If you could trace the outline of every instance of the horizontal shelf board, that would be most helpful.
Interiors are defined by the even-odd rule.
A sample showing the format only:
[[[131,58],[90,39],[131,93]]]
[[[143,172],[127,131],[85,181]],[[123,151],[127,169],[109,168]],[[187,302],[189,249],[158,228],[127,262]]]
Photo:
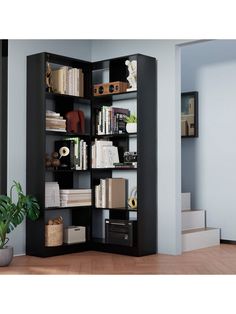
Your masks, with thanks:
[[[108,100],[116,101],[120,100],[135,99],[137,96],[137,91],[131,91],[129,92],[121,93],[105,95],[93,96],[94,101],[104,100]]]
[[[123,138],[136,137],[137,135],[137,133],[125,133],[121,134],[110,134],[96,135],[91,136],[94,138]]]
[[[58,136],[61,135],[59,136],[72,137],[88,138],[90,138],[90,134],[79,134],[66,132],[60,131],[55,131],[45,130],[46,135]]]
[[[92,242],[95,243],[97,243],[102,244],[106,246],[119,247],[120,247],[128,249],[132,249],[130,250],[137,248],[134,246],[129,246],[116,244],[108,243],[105,241],[105,238],[92,238]]]
[[[120,211],[125,212],[123,211],[131,212],[135,212],[139,211],[137,209],[125,208],[107,208],[93,207],[94,210],[103,210],[116,211]]]
[[[68,170],[64,169],[57,169],[49,168],[45,168],[45,171],[48,172],[63,173],[68,173],[77,172],[75,173],[80,172],[86,172],[90,171],[90,169],[84,170],[76,170],[74,169],[70,170],[66,169]]]
[[[46,98],[49,99],[55,99],[59,98],[63,99],[64,97],[65,101],[67,99],[73,100],[78,103],[83,104],[88,104],[88,106],[91,102],[91,100],[87,98],[75,96],[71,95],[55,93],[49,92],[45,92]]]
[[[73,209],[87,208],[89,209],[93,206],[89,205],[80,205],[82,206],[78,206],[62,207],[46,207],[45,210],[47,211],[60,210],[71,209],[75,210]]]
[[[135,171],[138,169],[136,168],[129,167],[125,168],[121,167],[118,167],[114,168],[91,168],[92,171],[103,171],[108,170],[106,171],[110,170],[108,171],[112,170],[116,171],[119,170],[119,171],[121,170],[125,171],[129,170],[127,171],[133,171],[131,170]]]

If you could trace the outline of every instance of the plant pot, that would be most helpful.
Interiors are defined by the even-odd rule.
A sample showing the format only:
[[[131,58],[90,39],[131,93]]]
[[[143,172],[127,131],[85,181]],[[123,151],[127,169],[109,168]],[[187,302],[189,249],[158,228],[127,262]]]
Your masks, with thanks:
[[[126,126],[126,131],[129,133],[136,133],[137,131],[137,123],[127,123]]]
[[[0,249],[0,267],[4,266],[8,266],[11,262],[13,258],[13,247],[9,246],[7,246],[2,249]]]

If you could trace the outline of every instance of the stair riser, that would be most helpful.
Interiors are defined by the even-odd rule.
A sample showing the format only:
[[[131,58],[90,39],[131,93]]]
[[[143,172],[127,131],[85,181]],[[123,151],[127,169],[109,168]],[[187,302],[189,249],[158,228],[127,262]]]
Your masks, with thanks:
[[[190,210],[191,208],[191,193],[181,193],[181,210]]]
[[[202,231],[184,234],[182,236],[182,251],[185,252],[203,248],[219,245],[220,243],[220,230],[218,229],[212,229],[210,230]]]
[[[201,228],[205,228],[205,211],[203,210],[201,211],[196,211],[182,212],[182,228],[183,232],[185,230]]]

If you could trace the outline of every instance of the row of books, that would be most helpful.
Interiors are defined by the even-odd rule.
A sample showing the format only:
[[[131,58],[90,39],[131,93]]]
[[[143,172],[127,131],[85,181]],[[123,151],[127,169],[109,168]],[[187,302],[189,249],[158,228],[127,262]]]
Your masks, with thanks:
[[[82,69],[73,68],[66,66],[64,66],[57,69],[53,70],[52,69],[51,79],[51,83],[53,92],[61,94],[73,95],[74,96],[84,97],[84,74],[82,70]]]
[[[45,208],[62,207],[84,206],[91,206],[92,202],[91,196],[92,194],[92,190],[90,189],[60,189],[59,186],[58,182],[46,182],[45,185]]]
[[[59,153],[60,157],[60,164],[61,162],[60,168],[68,169],[73,170],[71,169],[80,170],[87,170],[88,168],[88,146],[86,142],[78,137],[68,137],[64,140],[61,140],[55,141],[55,150]],[[61,155],[61,151],[60,149],[64,147],[68,147],[68,154],[64,155]]]
[[[46,113],[46,130],[55,131],[66,132],[66,119],[63,119],[63,116],[60,115],[60,113],[57,113],[53,111],[47,110]]]
[[[104,140],[99,140],[95,139],[95,141],[92,145],[92,165],[91,163],[92,168],[112,168],[114,167],[114,163],[119,163],[119,158],[118,149],[117,147],[113,145],[112,141]]]
[[[127,109],[104,106],[97,112],[96,117],[96,132],[98,135],[111,134],[115,134],[126,133],[126,125],[125,118],[130,115],[130,111]]]
[[[95,187],[95,206],[98,208],[125,208],[127,199],[126,195],[127,187],[127,180],[123,178],[107,178],[105,179],[100,179],[100,184],[96,186]]]

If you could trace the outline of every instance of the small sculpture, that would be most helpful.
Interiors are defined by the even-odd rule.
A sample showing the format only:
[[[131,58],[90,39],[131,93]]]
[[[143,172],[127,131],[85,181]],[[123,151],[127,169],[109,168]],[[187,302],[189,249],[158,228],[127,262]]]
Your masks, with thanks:
[[[47,168],[53,167],[54,168],[57,170],[61,163],[60,162],[59,157],[58,159],[59,155],[57,152],[53,152],[50,158],[48,154],[45,155],[45,164]]]
[[[52,84],[52,71],[51,66],[49,62],[47,62],[46,69],[46,90],[47,92],[51,92],[53,91]]]
[[[128,67],[129,75],[127,78],[128,82],[129,82],[130,88],[127,89],[127,91],[133,91],[137,90],[137,61],[135,60],[129,61],[131,60],[126,60],[125,63],[126,66]]]

